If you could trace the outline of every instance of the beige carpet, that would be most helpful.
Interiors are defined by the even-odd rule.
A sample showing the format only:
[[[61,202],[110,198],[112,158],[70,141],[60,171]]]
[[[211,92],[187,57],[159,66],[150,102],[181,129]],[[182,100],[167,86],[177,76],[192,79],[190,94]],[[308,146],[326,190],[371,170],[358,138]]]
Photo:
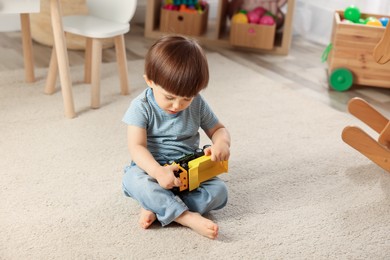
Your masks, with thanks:
[[[132,96],[120,96],[115,64],[105,64],[102,78],[102,107],[96,111],[89,108],[89,87],[81,84],[74,84],[74,95],[78,117],[71,120],[64,118],[61,92],[48,96],[43,94],[45,70],[38,71],[39,82],[30,85],[23,83],[23,71],[0,72],[0,259],[390,259],[390,175],[341,141],[340,132],[346,124],[361,124],[346,113],[338,112],[322,104],[317,103],[217,54],[208,54],[212,80],[204,95],[231,132],[233,145],[229,174],[220,175],[227,182],[230,193],[228,206],[208,215],[220,225],[220,237],[215,241],[206,239],[183,227],[174,224],[165,228],[157,224],[145,231],[137,226],[139,207],[133,200],[122,195],[121,186],[122,168],[129,160],[126,144],[126,128],[121,119],[131,99],[146,87],[142,79],[143,61],[129,62],[129,71],[132,84]],[[73,81],[78,82],[82,79],[81,68],[72,68]]]

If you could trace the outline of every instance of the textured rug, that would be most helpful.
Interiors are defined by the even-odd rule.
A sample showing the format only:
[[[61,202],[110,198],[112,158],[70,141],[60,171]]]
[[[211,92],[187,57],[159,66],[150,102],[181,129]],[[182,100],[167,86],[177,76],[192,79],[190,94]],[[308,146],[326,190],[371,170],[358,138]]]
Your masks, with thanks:
[[[143,60],[129,62],[129,72],[131,83],[131,96],[120,96],[116,64],[104,64],[102,78],[102,108],[94,110],[89,108],[90,98],[89,86],[82,84],[82,68],[71,68],[77,117],[69,120],[64,117],[61,91],[49,96],[43,94],[45,69],[37,71],[38,81],[32,85],[23,83],[23,71],[0,72],[0,259],[390,259],[390,175],[341,141],[340,133],[347,124],[362,124],[351,116],[309,99],[255,72],[217,54],[208,54],[211,73],[210,85],[203,94],[232,134],[232,151],[229,173],[221,175],[229,187],[229,202],[225,208],[207,215],[220,226],[220,234],[217,240],[210,240],[176,224],[163,228],[156,222],[149,230],[142,230],[137,224],[140,207],[133,200],[124,196],[121,191],[122,168],[130,160],[126,145],[126,128],[121,119],[131,100],[146,87],[142,78]],[[202,144],[209,143],[202,135]]]

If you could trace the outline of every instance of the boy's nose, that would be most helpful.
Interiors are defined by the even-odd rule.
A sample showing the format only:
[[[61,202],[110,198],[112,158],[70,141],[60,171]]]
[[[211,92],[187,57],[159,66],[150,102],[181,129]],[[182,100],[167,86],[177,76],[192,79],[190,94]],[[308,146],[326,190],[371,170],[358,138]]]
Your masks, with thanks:
[[[180,102],[178,101],[175,102],[174,101],[172,105],[173,109],[178,110],[180,107]]]

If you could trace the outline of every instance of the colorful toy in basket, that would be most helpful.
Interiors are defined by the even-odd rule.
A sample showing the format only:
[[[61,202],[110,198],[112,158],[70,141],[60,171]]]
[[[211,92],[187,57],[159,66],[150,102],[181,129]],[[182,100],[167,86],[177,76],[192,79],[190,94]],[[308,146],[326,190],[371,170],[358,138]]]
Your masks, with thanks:
[[[192,0],[165,0],[164,2],[163,9],[183,12],[190,13],[201,13],[205,10],[206,4],[204,1]]]
[[[232,16],[232,23],[246,23],[255,24],[270,25],[274,25],[275,23],[275,19],[274,15],[262,7],[256,7],[256,8],[248,12],[245,10],[241,10],[237,13]]]
[[[247,16],[245,11],[240,11],[239,13],[235,14],[232,18],[232,22],[235,23],[240,23],[244,24],[248,23],[248,16]]]
[[[349,5],[344,11],[344,18],[355,23],[359,23],[359,21],[361,14],[360,9],[354,5]]]
[[[361,13],[359,8],[354,5],[351,5],[344,9],[344,22],[362,24],[373,26],[377,26],[381,27],[382,26],[386,27],[389,18],[383,17],[379,19],[375,17],[369,16],[364,19],[361,17]]]
[[[160,19],[160,32],[181,34],[197,36],[200,36],[206,32],[207,30],[209,6],[206,1],[182,0],[169,0],[164,2],[161,8]]]
[[[287,2],[287,0],[230,0],[227,11],[228,17],[233,20],[233,16],[239,13],[243,13],[247,14],[248,18],[248,23],[252,24],[271,25],[276,24],[276,29],[282,28],[284,21],[285,16],[282,8]],[[272,17],[266,17],[270,15]],[[262,19],[260,18],[265,17]]]
[[[257,6],[249,10],[242,9],[233,15],[231,19],[230,34],[230,38],[229,40],[231,45],[239,47],[246,47],[260,49],[270,49],[274,48],[275,36],[277,28],[276,17],[268,10],[262,6]]]
[[[263,7],[258,7],[247,13],[248,22],[250,23],[259,24],[261,19],[267,12],[267,10]]]
[[[178,6],[183,5],[181,4],[188,5],[195,5],[199,2],[196,0],[165,0],[164,3],[165,5],[172,4]]]
[[[382,17],[378,20],[382,23],[382,26],[386,27],[389,21],[389,18],[387,17]]]

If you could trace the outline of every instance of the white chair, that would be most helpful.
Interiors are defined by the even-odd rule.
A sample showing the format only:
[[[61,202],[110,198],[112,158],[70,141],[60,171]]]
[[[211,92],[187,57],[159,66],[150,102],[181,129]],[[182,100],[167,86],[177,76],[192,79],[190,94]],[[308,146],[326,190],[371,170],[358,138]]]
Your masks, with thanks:
[[[0,0],[0,14],[6,14],[4,15],[15,14],[20,14],[21,27],[22,39],[23,50],[25,73],[25,81],[30,83],[35,81],[34,64],[33,52],[31,35],[30,20],[29,13],[35,13],[40,12],[40,0],[17,0],[19,1],[11,0]]]
[[[120,78],[121,95],[128,95],[128,72],[126,54],[124,40],[124,34],[130,30],[130,21],[134,15],[137,4],[137,0],[87,0],[88,15],[80,15],[64,16],[62,20],[63,22],[63,28],[65,33],[70,33],[86,37],[86,43],[84,77],[85,83],[91,83],[91,108],[98,108],[100,105],[100,70],[102,59],[102,39],[113,38],[114,40],[116,54]],[[45,89],[45,93],[50,94],[54,93],[58,67],[55,47],[54,45]]]

